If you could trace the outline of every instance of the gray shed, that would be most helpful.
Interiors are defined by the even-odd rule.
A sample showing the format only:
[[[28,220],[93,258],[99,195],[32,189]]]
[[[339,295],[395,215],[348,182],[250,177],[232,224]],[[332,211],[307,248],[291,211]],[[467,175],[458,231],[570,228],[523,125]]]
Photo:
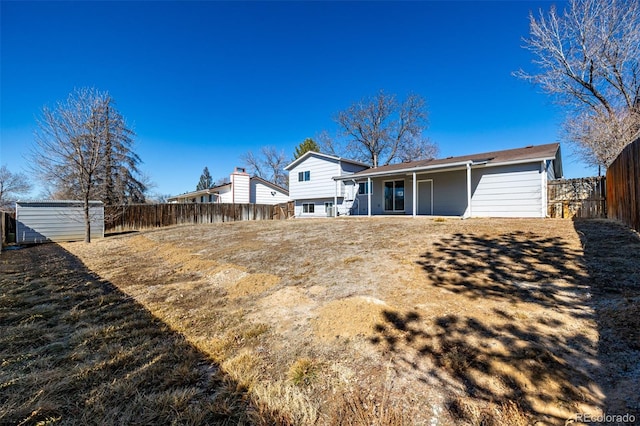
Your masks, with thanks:
[[[84,240],[85,227],[82,201],[43,200],[45,201],[16,201],[16,243],[31,243],[75,241],[80,241]],[[91,235],[92,239],[104,237],[104,204],[100,201],[90,201]]]

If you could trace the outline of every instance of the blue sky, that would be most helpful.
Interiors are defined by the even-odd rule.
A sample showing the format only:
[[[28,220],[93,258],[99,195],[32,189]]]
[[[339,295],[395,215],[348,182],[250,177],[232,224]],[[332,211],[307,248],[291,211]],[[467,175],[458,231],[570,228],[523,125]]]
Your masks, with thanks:
[[[0,162],[16,172],[26,172],[27,156],[41,107],[63,100],[76,87],[93,87],[110,93],[137,135],[135,149],[143,160],[142,169],[156,185],[152,192],[172,195],[195,189],[203,167],[208,166],[214,178],[224,177],[241,164],[240,155],[270,144],[291,156],[297,143],[324,130],[335,132],[334,115],[354,102],[382,90],[403,97],[408,93],[418,93],[428,101],[430,126],[426,134],[439,145],[441,156],[452,156],[558,141],[562,112],[539,89],[510,75],[519,68],[532,69],[530,53],[520,47],[528,32],[528,11],[548,10],[552,2],[497,1],[429,2],[20,2],[1,1],[1,131]],[[596,174],[571,155],[571,147],[563,145],[565,177],[578,177]]]

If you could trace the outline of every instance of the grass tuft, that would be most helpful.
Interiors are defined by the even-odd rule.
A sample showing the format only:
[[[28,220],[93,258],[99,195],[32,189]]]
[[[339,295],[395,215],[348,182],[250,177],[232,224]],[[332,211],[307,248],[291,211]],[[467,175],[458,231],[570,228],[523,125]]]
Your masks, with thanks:
[[[319,364],[314,360],[307,358],[300,358],[291,365],[288,371],[288,378],[294,385],[301,386],[308,386],[312,384],[318,373],[319,369]]]

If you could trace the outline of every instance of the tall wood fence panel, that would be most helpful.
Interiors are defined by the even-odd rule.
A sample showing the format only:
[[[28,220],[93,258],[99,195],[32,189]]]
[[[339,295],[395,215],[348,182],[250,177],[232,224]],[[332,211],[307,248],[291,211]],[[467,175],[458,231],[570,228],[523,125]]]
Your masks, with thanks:
[[[608,214],[608,218],[619,220],[638,231],[640,231],[640,138],[627,146],[607,169],[607,192]]]
[[[548,216],[554,218],[605,218],[607,209],[606,201],[606,180],[604,176],[586,178],[553,180],[548,182],[547,188],[548,208]]]
[[[223,204],[201,203],[175,204],[140,204],[117,206],[105,206],[105,232],[117,232],[186,224],[204,224],[250,220],[274,220],[274,210],[278,206],[249,204]]]
[[[0,247],[11,243],[15,243],[16,237],[15,239],[16,228],[15,213],[12,212],[0,211],[0,230],[1,242]]]

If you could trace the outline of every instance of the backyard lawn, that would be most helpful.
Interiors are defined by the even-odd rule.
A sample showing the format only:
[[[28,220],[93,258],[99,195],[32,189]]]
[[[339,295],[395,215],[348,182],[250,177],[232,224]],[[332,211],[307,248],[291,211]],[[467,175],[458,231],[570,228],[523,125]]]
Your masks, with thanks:
[[[3,252],[0,257],[0,424],[144,423],[345,425],[454,424],[563,424],[577,414],[631,414],[640,420],[640,237],[623,226],[606,221],[391,218],[387,217],[244,222],[175,227],[109,236],[91,243],[48,244]]]

